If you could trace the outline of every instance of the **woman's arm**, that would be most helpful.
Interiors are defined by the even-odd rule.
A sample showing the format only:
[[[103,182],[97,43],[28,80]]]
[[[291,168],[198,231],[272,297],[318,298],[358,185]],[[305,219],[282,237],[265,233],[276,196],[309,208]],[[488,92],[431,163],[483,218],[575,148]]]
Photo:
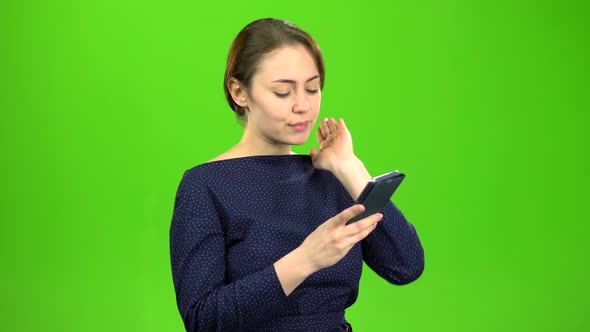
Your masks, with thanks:
[[[319,169],[327,170],[334,174],[350,195],[354,200],[358,197],[367,183],[371,178],[371,176],[361,161],[354,155],[351,135],[342,118],[337,122],[333,119],[324,118],[321,122],[317,132],[317,138],[320,149],[312,148],[310,153],[314,166]]]
[[[424,258],[423,249],[415,229],[405,218],[393,203],[389,202],[383,211],[383,220],[371,234],[362,241],[363,251],[363,260],[376,272],[391,283],[400,284],[406,284],[418,278],[424,270]],[[323,119],[317,134],[320,150],[312,149],[311,154],[315,166],[332,172],[353,199],[356,200],[371,177],[364,165],[353,153],[351,136],[342,118],[337,122],[332,119]]]
[[[393,203],[389,202],[383,210],[383,222],[378,225],[374,232],[362,241],[362,246],[363,258],[367,265],[379,275],[393,284],[401,285],[409,283],[417,279],[422,274],[424,267],[424,253],[420,240],[414,227],[406,219]]]
[[[414,281],[423,273],[424,261],[423,249],[415,229],[406,219],[393,203],[389,202],[383,210],[383,222],[378,225],[375,231],[362,241],[363,258],[367,264],[382,277],[392,283],[400,285]],[[361,161],[353,158],[349,164],[340,163],[333,173],[354,200],[358,197],[366,184],[371,177]]]
[[[274,267],[270,265],[262,270],[230,283],[226,283],[225,246],[225,238],[215,205],[205,185],[200,184],[188,171],[182,180],[177,193],[170,231],[170,247],[172,271],[178,307],[187,331],[213,331],[217,330],[230,331],[242,330],[278,315],[284,310],[286,297]]]

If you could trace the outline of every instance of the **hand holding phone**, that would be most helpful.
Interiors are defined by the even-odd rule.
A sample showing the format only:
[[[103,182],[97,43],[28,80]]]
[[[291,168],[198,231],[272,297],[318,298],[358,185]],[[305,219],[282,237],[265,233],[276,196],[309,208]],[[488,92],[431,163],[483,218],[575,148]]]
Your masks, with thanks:
[[[405,175],[396,170],[373,178],[367,184],[356,201],[357,204],[361,204],[365,207],[365,211],[349,220],[347,224],[355,222],[381,211],[385,206],[397,188],[405,177]]]

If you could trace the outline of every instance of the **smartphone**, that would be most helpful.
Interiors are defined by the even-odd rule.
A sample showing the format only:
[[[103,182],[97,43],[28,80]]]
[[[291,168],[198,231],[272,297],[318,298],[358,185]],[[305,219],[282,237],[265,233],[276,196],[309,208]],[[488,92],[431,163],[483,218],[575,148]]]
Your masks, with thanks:
[[[405,175],[396,170],[373,178],[369,181],[356,201],[356,204],[361,204],[365,207],[365,211],[349,220],[347,224],[355,222],[380,211],[384,208],[395,191],[405,177]]]

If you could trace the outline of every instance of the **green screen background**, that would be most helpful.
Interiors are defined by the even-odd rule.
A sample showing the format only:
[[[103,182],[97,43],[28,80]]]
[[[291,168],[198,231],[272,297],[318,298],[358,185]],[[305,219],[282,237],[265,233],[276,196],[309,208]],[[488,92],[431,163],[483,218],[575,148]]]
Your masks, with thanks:
[[[412,1],[327,3],[321,2],[228,2],[107,0],[103,1],[7,1],[0,3],[0,136],[1,140],[0,329],[7,331],[183,331],[176,306],[169,262],[168,232],[176,189],[184,171],[223,152],[239,140],[242,130],[225,102],[222,87],[225,60],[230,43],[242,26],[259,17],[278,17],[290,20],[312,34],[324,50],[327,72],[321,116],[344,117],[353,135],[355,151],[374,176],[396,168],[408,175],[393,199],[419,231],[425,249],[426,270],[417,282],[403,287],[391,286],[365,267],[357,303],[346,312],[356,331],[588,331],[589,323],[588,208],[589,50],[588,4],[583,1]],[[294,149],[305,154],[315,142]]]

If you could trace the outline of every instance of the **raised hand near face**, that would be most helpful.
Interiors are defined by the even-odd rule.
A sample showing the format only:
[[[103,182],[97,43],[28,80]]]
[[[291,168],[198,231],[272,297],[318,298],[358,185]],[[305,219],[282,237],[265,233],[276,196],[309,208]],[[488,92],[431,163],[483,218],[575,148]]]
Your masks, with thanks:
[[[345,124],[343,118],[336,121],[332,118],[326,118],[321,121],[319,128],[316,133],[319,149],[315,148],[311,149],[310,154],[314,167],[335,172],[338,167],[351,161],[356,158],[354,154],[351,134]]]

